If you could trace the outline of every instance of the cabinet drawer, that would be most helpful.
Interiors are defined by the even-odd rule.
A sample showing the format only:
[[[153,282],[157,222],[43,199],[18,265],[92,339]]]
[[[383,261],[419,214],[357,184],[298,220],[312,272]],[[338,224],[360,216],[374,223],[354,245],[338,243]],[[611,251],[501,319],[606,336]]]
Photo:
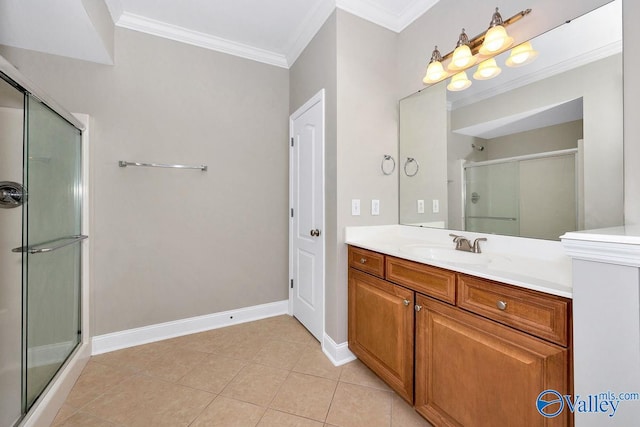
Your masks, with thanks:
[[[386,279],[428,296],[447,302],[451,304],[455,304],[456,282],[456,274],[450,271],[402,259],[387,256],[386,263]]]
[[[523,331],[566,347],[568,343],[568,338],[570,302],[563,298],[493,282],[486,280],[464,275],[459,275],[458,282],[458,299],[457,303],[459,307]]]
[[[384,278],[384,267],[385,269],[384,255],[382,254],[364,249],[349,246],[349,253],[348,257],[349,261],[349,266],[354,268],[382,278]]]

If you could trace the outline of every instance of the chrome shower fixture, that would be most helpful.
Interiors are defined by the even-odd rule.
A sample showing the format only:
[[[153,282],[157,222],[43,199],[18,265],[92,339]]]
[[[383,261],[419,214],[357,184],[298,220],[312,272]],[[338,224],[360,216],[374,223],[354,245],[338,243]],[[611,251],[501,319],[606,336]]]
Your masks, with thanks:
[[[484,146],[480,145],[471,144],[472,148],[477,151],[482,151],[486,148]]]

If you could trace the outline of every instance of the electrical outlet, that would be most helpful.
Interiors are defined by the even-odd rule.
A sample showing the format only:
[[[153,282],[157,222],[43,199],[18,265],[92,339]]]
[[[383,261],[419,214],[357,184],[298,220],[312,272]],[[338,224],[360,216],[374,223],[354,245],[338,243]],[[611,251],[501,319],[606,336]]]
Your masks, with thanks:
[[[352,216],[359,216],[360,214],[360,199],[352,199]]]
[[[424,200],[417,200],[417,213],[422,214],[426,211],[425,210]]]
[[[432,199],[432,212],[435,213],[439,213],[439,201],[438,199],[434,199],[433,201]]]
[[[371,214],[372,216],[376,216],[380,214],[380,201],[376,199],[372,199],[374,200],[371,200]]]

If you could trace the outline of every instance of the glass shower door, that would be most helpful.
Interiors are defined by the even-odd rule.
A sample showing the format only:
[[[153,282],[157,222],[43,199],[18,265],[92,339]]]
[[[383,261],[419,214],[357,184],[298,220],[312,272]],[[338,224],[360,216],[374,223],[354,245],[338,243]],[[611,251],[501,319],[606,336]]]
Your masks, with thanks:
[[[20,249],[23,253],[23,401],[25,412],[32,405],[79,343],[81,338],[80,309],[81,257],[81,194],[81,132],[36,98],[28,94],[26,105],[26,119],[24,149],[24,183],[28,191],[28,200],[23,209],[23,245]]]

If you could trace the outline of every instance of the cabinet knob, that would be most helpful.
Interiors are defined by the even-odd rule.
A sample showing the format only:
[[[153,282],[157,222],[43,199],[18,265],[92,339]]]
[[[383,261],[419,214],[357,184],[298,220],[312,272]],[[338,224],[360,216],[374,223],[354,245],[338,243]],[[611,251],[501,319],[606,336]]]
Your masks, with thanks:
[[[367,262],[367,259],[363,257],[363,258],[360,259],[360,261],[363,265],[364,264]]]
[[[498,309],[504,311],[507,307],[507,303],[504,301],[497,301],[496,305]]]
[[[422,307],[421,305],[417,305],[417,303],[414,307],[415,311],[417,312],[421,311]]]
[[[406,299],[404,299],[403,302],[404,305],[407,306],[409,305],[411,301]]]

